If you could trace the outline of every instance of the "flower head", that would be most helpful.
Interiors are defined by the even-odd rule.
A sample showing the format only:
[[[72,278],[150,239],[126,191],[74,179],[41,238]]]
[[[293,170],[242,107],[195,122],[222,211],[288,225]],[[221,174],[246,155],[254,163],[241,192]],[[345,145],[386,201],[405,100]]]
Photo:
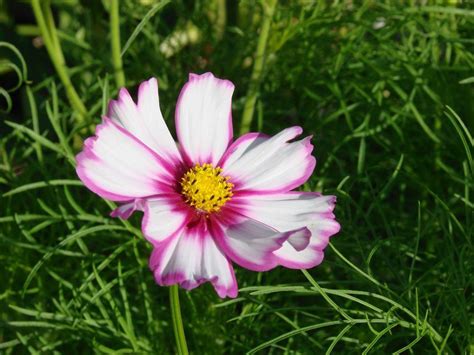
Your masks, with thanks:
[[[178,143],[176,143],[167,127],[160,111],[157,80],[153,78],[140,84],[137,105],[126,90],[121,88],[118,100],[110,102],[107,114],[97,127],[95,136],[85,140],[83,151],[77,156],[77,173],[86,186],[103,198],[122,203],[111,215],[126,218],[136,209],[144,212],[142,224],[143,235],[154,245],[149,264],[158,285],[180,284],[183,288],[192,289],[207,281],[211,282],[220,297],[235,297],[238,290],[232,262],[251,270],[266,271],[279,265],[296,269],[306,269],[321,264],[329,238],[340,230],[333,214],[335,196],[324,196],[318,193],[291,191],[304,183],[314,171],[316,160],[311,154],[313,147],[309,137],[294,141],[303,131],[300,127],[288,128],[272,137],[257,133],[247,133],[233,142],[231,103],[234,86],[230,81],[218,79],[210,73],[200,75],[191,74],[178,99],[175,119]]]

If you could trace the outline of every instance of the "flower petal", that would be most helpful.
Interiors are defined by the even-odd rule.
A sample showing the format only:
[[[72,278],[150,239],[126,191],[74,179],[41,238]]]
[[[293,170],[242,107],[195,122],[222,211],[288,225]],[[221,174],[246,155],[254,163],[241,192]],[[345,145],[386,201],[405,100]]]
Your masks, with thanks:
[[[300,251],[296,250],[291,244],[286,242],[282,246],[282,248],[274,252],[279,264],[285,267],[295,269],[308,269],[316,266],[320,264],[324,257],[324,250],[328,243],[331,236],[339,232],[341,226],[334,220],[326,220],[308,227],[311,232],[311,237],[309,245],[304,249]]]
[[[146,200],[140,199],[136,199],[132,201],[121,205],[112,211],[110,214],[111,217],[118,217],[124,219],[128,219],[134,211],[138,210],[143,211],[144,205],[144,201]]]
[[[83,151],[76,156],[77,165],[76,170],[79,177],[88,188],[104,198],[116,201],[127,201],[169,191],[173,182],[174,168],[162,159],[150,149],[124,129],[105,117],[102,124],[96,126],[96,136],[88,138],[84,143]]]
[[[172,162],[177,163],[181,160],[180,154],[178,150],[175,142],[163,118],[160,108],[159,103],[158,84],[156,78],[152,78],[141,83],[138,90],[138,105],[135,104],[128,91],[124,87],[120,90],[118,100],[111,100],[109,104],[107,116],[123,127],[133,135],[161,156]]]
[[[216,238],[218,244],[228,257],[241,266],[254,271],[267,271],[278,265],[277,261],[273,254],[274,251],[281,248],[282,244],[295,233],[300,234],[305,234],[309,240],[309,231],[304,228],[298,230],[281,233],[266,225],[250,218],[247,218],[236,213],[226,212],[224,217],[223,215],[218,218],[214,218],[211,232]]]
[[[144,216],[142,222],[142,231],[146,239],[156,246],[159,243],[182,232],[182,230],[189,221],[192,216],[190,208],[186,206],[182,200],[182,197],[177,194],[170,194],[168,195],[157,196],[147,199],[144,203]]]
[[[310,141],[311,137],[307,137],[299,141],[287,143],[291,140],[302,133],[302,129],[298,127],[291,127],[272,137],[268,137],[255,133],[250,133],[241,137],[231,145],[219,164],[223,169],[223,174],[230,176],[236,191],[275,193],[288,191],[301,185],[309,178],[313,171],[316,163],[315,159],[311,154],[313,147]]]
[[[177,103],[175,120],[178,139],[188,163],[209,163],[216,165],[226,150],[233,135],[232,130],[231,102],[234,86],[230,81],[218,79],[209,72],[202,75],[189,74],[189,80],[184,86],[181,92]]]
[[[155,279],[159,285],[166,286],[177,284],[188,290],[192,289],[207,281],[210,281],[221,298],[228,297],[236,297],[238,291],[237,284],[232,266],[228,260],[215,243],[212,237],[206,229],[205,222],[189,227],[182,229],[180,234],[168,239],[162,243],[159,243],[152,253],[149,264],[151,269],[154,273]]]
[[[341,229],[332,212],[336,201],[335,196],[323,196],[319,193],[309,192],[289,192],[287,193],[258,195],[246,196],[236,196],[231,201],[230,206],[239,209],[242,214],[266,224],[282,232],[292,230],[296,228],[307,227],[311,233],[309,243],[305,248],[301,249],[304,242],[300,243],[290,240],[284,242],[281,248],[273,252],[279,264],[286,267],[300,269],[313,267],[319,264],[324,256],[324,250],[329,242],[329,238]]]
[[[295,250],[300,251],[304,249],[308,246],[310,241],[311,233],[308,228],[304,227],[306,228],[299,229],[292,233],[292,234],[287,240],[285,243],[289,243]]]

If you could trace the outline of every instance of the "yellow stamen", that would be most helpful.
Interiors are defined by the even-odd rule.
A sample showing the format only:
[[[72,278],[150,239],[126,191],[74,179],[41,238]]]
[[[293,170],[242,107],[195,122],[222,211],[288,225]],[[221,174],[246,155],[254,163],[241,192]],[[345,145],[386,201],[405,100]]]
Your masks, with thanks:
[[[222,169],[219,167],[214,167],[210,164],[197,164],[185,173],[181,179],[181,192],[187,204],[199,210],[206,212],[218,212],[225,203],[233,196],[232,189],[234,185],[228,181],[229,177],[225,177],[221,175]]]

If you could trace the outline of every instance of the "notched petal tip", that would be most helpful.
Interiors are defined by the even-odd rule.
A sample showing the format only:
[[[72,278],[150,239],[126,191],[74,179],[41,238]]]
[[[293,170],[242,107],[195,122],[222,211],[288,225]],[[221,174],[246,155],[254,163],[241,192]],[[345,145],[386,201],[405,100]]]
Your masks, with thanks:
[[[217,77],[211,72],[206,72],[202,74],[190,73],[189,74],[188,79],[188,83],[203,81],[207,81],[215,83],[214,84],[223,88],[234,90],[235,86],[232,81],[226,79],[222,79]]]
[[[140,84],[138,88],[138,99],[137,106],[140,107],[140,103],[145,99],[147,95],[154,95],[158,96],[158,83],[157,78],[153,77],[140,83]],[[157,109],[159,109],[159,104],[157,100],[157,105],[158,105]]]
[[[198,79],[200,75],[195,73],[189,73],[188,77],[188,81],[192,81]]]
[[[127,88],[123,87],[119,89],[119,93],[118,95],[119,101],[133,101],[133,100]]]
[[[217,283],[213,283],[213,286],[215,290],[219,297],[223,299],[228,297],[229,298],[236,298],[238,294],[238,289],[237,282],[233,282],[235,283],[230,287],[227,287],[220,285]]]

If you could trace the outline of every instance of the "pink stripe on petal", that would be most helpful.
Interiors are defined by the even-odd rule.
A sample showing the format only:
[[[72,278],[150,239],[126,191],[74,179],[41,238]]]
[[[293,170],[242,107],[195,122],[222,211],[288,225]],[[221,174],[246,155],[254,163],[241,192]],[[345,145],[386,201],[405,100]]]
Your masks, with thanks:
[[[142,220],[142,231],[146,239],[155,246],[160,243],[181,233],[183,229],[190,221],[193,217],[194,211],[185,204],[178,193],[151,197],[143,203],[144,216]]]
[[[178,98],[175,117],[177,135],[186,162],[190,165],[197,163],[209,163],[216,165],[226,150],[233,136],[232,125],[231,103],[234,86],[230,81],[218,79],[209,72],[201,75],[189,74],[189,80],[184,86]]]
[[[154,273],[155,279],[159,285],[168,286],[173,284],[177,284],[186,289],[192,289],[207,281],[211,282],[220,297],[236,297],[238,292],[237,284],[232,266],[228,260],[215,243],[213,238],[208,232],[205,221],[201,220],[200,222],[190,227],[183,228],[179,234],[156,245],[150,259],[150,267]]]

